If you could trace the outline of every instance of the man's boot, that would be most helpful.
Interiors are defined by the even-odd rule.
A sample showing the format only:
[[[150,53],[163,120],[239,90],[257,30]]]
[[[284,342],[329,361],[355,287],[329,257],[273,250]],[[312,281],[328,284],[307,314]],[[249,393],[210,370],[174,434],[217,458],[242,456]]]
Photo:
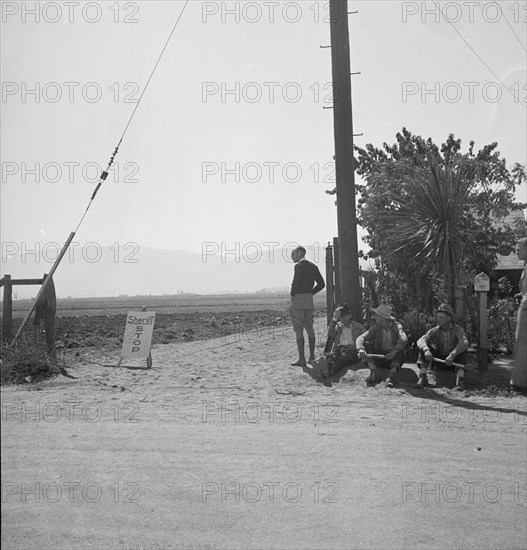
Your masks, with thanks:
[[[328,362],[325,356],[322,356],[318,361],[318,365],[321,373],[323,377],[328,377],[330,373],[330,370]]]
[[[386,381],[386,387],[388,388],[394,388],[397,382],[397,374],[398,368],[396,367],[391,367],[388,377]]]
[[[426,388],[429,384],[429,383],[427,375],[427,369],[425,366],[424,369],[421,365],[417,365],[419,366],[419,377],[417,383],[412,387],[419,389]]]
[[[368,366],[370,370],[370,374],[366,380],[367,385],[370,386],[375,384],[380,381],[380,376],[379,376],[377,367],[373,364],[369,362]]]
[[[453,389],[457,391],[461,391],[465,389],[465,371],[463,368],[459,367],[456,371],[456,384]]]

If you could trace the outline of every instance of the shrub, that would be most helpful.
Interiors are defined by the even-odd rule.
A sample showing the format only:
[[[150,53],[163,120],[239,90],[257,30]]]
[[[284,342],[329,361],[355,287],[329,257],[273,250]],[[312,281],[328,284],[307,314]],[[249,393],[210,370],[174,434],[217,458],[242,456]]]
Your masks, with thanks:
[[[418,356],[418,352],[416,344],[418,339],[435,325],[435,319],[434,315],[421,313],[417,309],[413,309],[403,314],[403,315],[399,320],[408,338],[407,350],[405,360],[408,361],[415,362]]]
[[[37,342],[33,342],[26,340],[19,340],[11,350],[6,345],[2,344],[1,375],[1,385],[38,382],[56,375],[61,371],[60,367],[52,364],[48,359],[45,347]]]
[[[513,350],[515,329],[516,307],[513,298],[491,300],[488,310],[488,351],[511,354]]]

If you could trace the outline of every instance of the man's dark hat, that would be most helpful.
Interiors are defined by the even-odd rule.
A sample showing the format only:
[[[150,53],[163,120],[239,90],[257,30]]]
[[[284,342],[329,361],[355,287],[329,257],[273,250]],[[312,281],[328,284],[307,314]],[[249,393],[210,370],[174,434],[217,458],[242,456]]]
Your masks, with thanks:
[[[452,307],[448,304],[443,303],[442,305],[441,303],[437,310],[437,313],[441,312],[446,313],[453,319],[455,320],[455,314]]]

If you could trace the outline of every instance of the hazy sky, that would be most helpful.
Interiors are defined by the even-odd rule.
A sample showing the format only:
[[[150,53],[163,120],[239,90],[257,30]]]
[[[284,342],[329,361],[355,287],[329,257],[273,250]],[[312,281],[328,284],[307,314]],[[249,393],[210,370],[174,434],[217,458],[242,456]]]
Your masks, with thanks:
[[[238,243],[279,243],[323,244],[337,234],[334,199],[323,192],[332,187],[333,111],[322,106],[330,106],[331,52],[319,46],[329,44],[328,2],[205,2],[190,0],[129,127],[116,158],[115,170],[103,185],[74,240],[105,245],[132,243],[145,247],[201,252],[204,246],[231,249]],[[2,241],[18,248],[64,242],[81,218],[98,178],[97,166],[106,167],[158,57],[182,9],[184,1],[109,1],[91,2],[2,2],[1,45],[2,91],[1,159],[2,163],[1,216]],[[526,161],[526,2],[441,2],[443,17],[432,2],[373,1],[348,3],[359,14],[349,15],[352,68],[362,74],[352,77],[354,126],[357,145],[391,143],[402,127],[441,143],[451,132],[463,140],[465,152],[472,138],[478,148],[495,140],[509,163]],[[527,200],[524,187],[517,199]]]

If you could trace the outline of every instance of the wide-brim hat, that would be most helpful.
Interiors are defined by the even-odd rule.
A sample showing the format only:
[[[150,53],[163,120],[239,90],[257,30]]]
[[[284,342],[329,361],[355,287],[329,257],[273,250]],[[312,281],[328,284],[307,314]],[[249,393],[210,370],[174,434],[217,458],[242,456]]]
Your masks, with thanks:
[[[455,319],[455,314],[453,309],[451,305],[444,303],[438,307],[438,308],[436,312],[437,313],[441,312],[446,313],[453,319]]]
[[[395,319],[392,315],[392,310],[388,305],[384,304],[380,304],[377,308],[371,308],[371,311],[375,314],[382,318],[386,319],[395,320]]]

